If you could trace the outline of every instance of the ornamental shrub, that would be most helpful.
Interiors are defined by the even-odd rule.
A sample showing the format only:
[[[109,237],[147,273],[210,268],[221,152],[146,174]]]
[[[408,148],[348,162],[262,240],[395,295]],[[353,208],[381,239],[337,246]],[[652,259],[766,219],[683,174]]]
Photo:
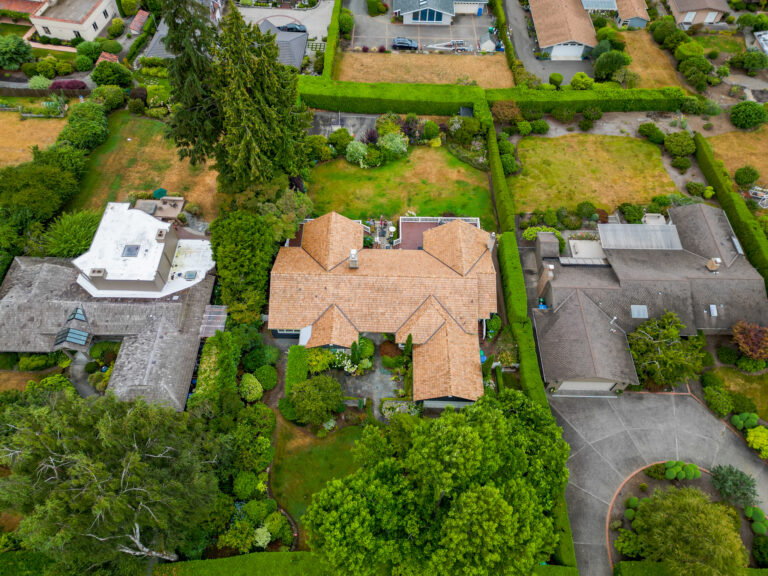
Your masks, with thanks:
[[[344,9],[341,14],[339,18],[339,29],[342,34],[348,34],[352,32],[354,25],[354,18],[351,11]]]
[[[383,157],[384,161],[392,161],[404,157],[408,151],[408,141],[407,137],[400,133],[395,133],[394,132],[385,134],[379,138],[378,145]]]
[[[253,374],[259,382],[263,391],[273,390],[277,383],[277,371],[272,365],[265,365],[255,369]]]
[[[132,76],[130,71],[125,67],[118,63],[107,61],[102,61],[95,68],[91,76],[94,82],[98,85],[115,85],[127,88],[131,86],[132,82]]]
[[[587,132],[593,128],[594,126],[594,121],[590,120],[586,118],[582,118],[578,123],[579,129],[585,132]]]
[[[628,223],[636,224],[641,222],[644,214],[643,208],[635,204],[627,203],[622,203],[619,207],[620,211]]]
[[[675,59],[679,62],[694,56],[699,56],[704,54],[704,49],[702,45],[697,42],[687,42],[678,46],[674,53]]]
[[[756,102],[745,101],[737,104],[730,109],[730,119],[733,125],[742,129],[748,129],[756,127],[768,121],[768,112],[763,105]]]
[[[744,412],[739,414],[734,414],[731,419],[731,424],[739,430],[751,429],[758,425],[758,415],[755,413]]]
[[[549,132],[550,127],[548,123],[542,119],[531,122],[531,127],[532,133],[537,134],[545,134]]]
[[[751,398],[743,394],[730,392],[733,405],[733,413],[741,415],[755,413],[757,412],[757,407],[755,401]]]
[[[625,508],[637,509],[639,502],[639,498],[634,496],[627,498],[625,502]]]
[[[753,538],[752,552],[758,567],[764,568],[768,568],[768,536],[764,535],[755,535]]]
[[[33,62],[28,62],[21,65],[21,71],[29,78],[38,75],[37,63]]]
[[[260,492],[260,482],[258,477],[254,472],[246,471],[239,471],[234,479],[233,488],[233,492],[236,498],[242,501],[249,500]]]
[[[285,545],[289,547],[293,540],[293,531],[288,521],[284,515],[278,511],[272,513],[265,519],[264,526],[268,531],[272,541],[280,541]]]
[[[241,378],[238,388],[241,398],[246,402],[256,402],[261,399],[263,392],[262,386],[254,375],[246,373]]]
[[[500,155],[502,156],[506,154],[514,154],[515,148],[513,144],[506,139],[506,135],[502,133],[502,137],[498,140],[498,150]]]
[[[761,371],[765,368],[766,364],[765,360],[753,359],[746,356],[742,356],[742,357],[738,359],[736,365],[739,370],[745,373],[752,373]]]
[[[120,108],[124,105],[124,92],[119,86],[107,85],[103,85],[95,88],[91,94],[91,99],[96,102],[102,105],[107,113],[113,110]]]
[[[364,168],[364,161],[368,152],[368,147],[360,141],[355,140],[348,143],[345,156],[347,161]]]
[[[516,126],[521,136],[525,136],[529,135],[532,131],[532,127],[529,121],[523,120],[516,123]]]
[[[690,181],[686,183],[686,189],[688,193],[694,196],[702,196],[705,189],[706,185],[702,183]]]
[[[49,88],[51,90],[82,90],[87,88],[86,83],[80,80],[70,79],[65,80],[54,80],[51,84]]]
[[[759,179],[760,175],[757,169],[750,165],[746,165],[736,170],[733,178],[741,190],[749,190]]]
[[[667,135],[665,138],[664,143],[665,150],[673,156],[687,156],[696,152],[696,146],[692,137],[686,132],[678,132]]]
[[[566,106],[559,106],[554,108],[551,113],[552,117],[564,123],[569,123],[573,121],[575,115],[575,111],[571,108]]]
[[[39,61],[37,64],[38,75],[41,75],[49,79],[53,79],[56,75],[56,61],[54,57],[49,57]]]
[[[423,138],[427,140],[431,140],[439,136],[440,132],[438,124],[433,121],[429,120],[424,124],[423,133]]]
[[[143,101],[139,99],[130,99],[127,107],[130,113],[137,115],[143,115],[145,111],[145,105]]]
[[[109,38],[111,39],[116,38],[124,32],[125,28],[125,24],[121,18],[114,18],[111,24],[107,29]]]
[[[88,374],[92,374],[98,371],[100,367],[99,363],[95,361],[91,361],[85,364],[84,371]]]
[[[66,125],[57,138],[57,142],[69,142],[73,147],[87,150],[91,150],[105,141],[109,134],[105,112],[102,106],[93,102],[86,102],[75,105],[70,111]]]
[[[738,350],[728,347],[719,347],[717,350],[717,355],[718,359],[721,363],[730,365],[735,364],[741,356]]]
[[[513,174],[519,169],[519,167],[515,158],[514,154],[505,154],[500,156],[501,163],[504,174],[506,176]]]
[[[659,145],[664,143],[666,136],[662,130],[653,122],[649,122],[640,125],[638,129],[638,134],[647,138],[651,142]]]
[[[97,60],[101,54],[102,50],[101,44],[97,42],[91,41],[87,41],[79,44],[76,49],[77,50],[77,54],[85,56],[89,58],[93,63]]]
[[[148,107],[158,107],[165,106],[170,101],[170,89],[166,86],[161,85],[151,85],[147,87],[147,103]]]
[[[643,470],[646,476],[651,477],[649,478],[660,480],[665,479],[666,471],[666,467],[664,463],[658,463],[648,467]]]
[[[346,153],[348,144],[354,140],[346,128],[339,128],[329,135],[328,142],[335,150],[337,155],[344,156]]]
[[[713,412],[720,417],[722,417],[732,411],[733,407],[729,392],[721,388],[713,386],[710,386],[704,389],[704,400]]]
[[[48,89],[52,83],[51,79],[41,75],[31,77],[28,82],[28,86],[30,89],[43,90]]]
[[[33,59],[31,46],[19,36],[9,34],[0,37],[0,69],[11,70],[18,70],[22,64]]]
[[[722,388],[724,384],[723,379],[718,375],[712,372],[705,372],[701,374],[700,379],[703,388],[711,387]]]
[[[109,40],[101,43],[102,51],[112,54],[118,54],[122,51],[122,47],[120,43],[115,40]]]
[[[562,74],[558,73],[553,73],[549,75],[549,84],[551,84],[558,88],[559,88],[563,81],[563,77]]]
[[[637,558],[642,556],[642,550],[636,533],[630,530],[623,529],[619,529],[619,535],[614,544],[615,547],[618,552],[630,558]],[[628,510],[628,512],[635,512],[632,510]]]
[[[242,511],[248,519],[252,521],[254,525],[262,525],[268,516],[277,511],[277,502],[273,499],[270,498],[262,500],[251,500],[242,506]]]
[[[360,337],[358,341],[359,351],[359,355],[361,359],[372,358],[375,352],[375,347],[373,341],[368,338],[364,337]]]
[[[129,95],[129,99],[138,99],[142,101],[142,102],[146,104],[147,98],[147,88],[142,86],[138,86],[131,89]]]
[[[138,0],[121,0],[122,7],[124,12],[126,16],[134,16],[138,12],[139,4]]]
[[[756,488],[756,482],[754,477],[738,469],[731,465],[720,465],[714,467],[711,472],[713,485],[725,501],[743,508],[752,507],[759,501]]]
[[[764,522],[752,522],[751,527],[752,531],[757,535],[764,536],[768,533],[768,523]]]
[[[65,76],[73,73],[74,69],[72,64],[66,61],[62,60],[56,60],[55,67],[56,75]]]
[[[627,520],[631,521],[634,519],[635,515],[635,510],[631,508],[628,508],[624,510],[624,515]]]
[[[672,167],[677,168],[682,175],[691,167],[691,162],[690,158],[678,156],[673,159],[671,163]]]
[[[593,87],[595,82],[594,79],[590,77],[583,72],[577,72],[571,80],[571,88],[574,90],[591,90]]]

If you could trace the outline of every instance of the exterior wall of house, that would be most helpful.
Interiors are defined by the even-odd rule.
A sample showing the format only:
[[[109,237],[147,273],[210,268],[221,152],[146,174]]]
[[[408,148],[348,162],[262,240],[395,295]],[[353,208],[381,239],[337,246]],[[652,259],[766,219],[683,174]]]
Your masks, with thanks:
[[[414,20],[414,13],[408,13],[403,16],[403,25],[420,25],[439,26],[452,25],[452,17],[448,14],[442,14],[442,21],[428,21]]]
[[[715,19],[712,23],[717,23],[722,19],[723,13],[708,9],[695,11],[695,16],[692,22],[684,23],[687,12],[680,12],[673,1],[669,3],[671,12],[678,26],[686,28],[694,24],[704,24],[708,14],[711,12],[717,12],[717,15]]]
[[[482,10],[482,13],[485,13],[487,6],[487,2],[454,2],[454,11],[456,15],[461,14],[465,14],[478,15],[479,10]]]
[[[45,17],[45,12],[40,16],[31,16],[30,20],[39,34],[63,40],[70,40],[76,37],[75,31],[86,41],[92,41],[107,27],[111,24],[112,19],[118,16],[118,12],[115,0],[100,0],[82,22],[76,22]],[[102,13],[107,10],[107,17]],[[68,0],[58,0],[64,3]]]

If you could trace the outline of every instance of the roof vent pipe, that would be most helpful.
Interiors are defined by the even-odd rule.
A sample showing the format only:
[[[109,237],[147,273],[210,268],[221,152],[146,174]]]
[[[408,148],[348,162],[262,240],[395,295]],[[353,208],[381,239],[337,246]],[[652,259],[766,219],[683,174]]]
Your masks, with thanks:
[[[492,232],[489,237],[487,243],[487,249],[491,252],[495,244],[496,238],[496,233]]]
[[[358,251],[355,249],[351,249],[350,251],[349,262],[349,268],[352,269],[358,269],[359,265],[358,255]]]

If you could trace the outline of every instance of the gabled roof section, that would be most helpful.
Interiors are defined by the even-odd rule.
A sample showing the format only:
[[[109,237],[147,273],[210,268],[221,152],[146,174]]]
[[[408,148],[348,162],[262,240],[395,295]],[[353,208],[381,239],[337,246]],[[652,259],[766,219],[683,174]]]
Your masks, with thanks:
[[[312,324],[312,330],[310,338],[306,345],[308,347],[331,346],[338,346],[348,348],[358,339],[359,333],[357,329],[337,305],[333,304]]]
[[[454,322],[448,313],[434,296],[429,296],[424,302],[402,326],[396,331],[396,342],[405,342],[409,334],[412,335],[413,344],[422,344],[429,340],[442,325],[447,321]]]
[[[393,10],[401,15],[403,15],[425,9],[432,9],[453,16],[455,13],[454,4],[454,0],[394,0],[393,5]],[[479,0],[484,3],[488,0]]]
[[[590,16],[584,9],[580,0],[530,0],[530,6],[531,14],[533,19],[539,44],[542,49],[566,42],[577,42],[590,47],[595,47],[597,43],[596,34]]]
[[[474,401],[478,399],[483,393],[482,375],[477,336],[466,334],[453,320],[444,323],[430,339],[421,345],[414,345],[413,352],[414,401],[438,398],[457,398]]]
[[[675,222],[683,248],[706,259],[715,258],[720,258],[726,267],[730,266],[739,255],[734,233],[726,216],[722,210],[701,203],[687,206],[676,207],[669,210],[670,217]]]
[[[423,235],[423,249],[464,277],[484,253],[488,250],[487,245],[490,234],[461,220],[454,220],[449,223],[425,231]]]
[[[314,220],[305,223],[303,227],[302,248],[325,269],[329,270],[348,258],[352,249],[362,250],[364,230],[362,225],[344,217],[335,212],[330,212]]]
[[[729,12],[729,7],[726,0],[672,0],[677,8],[679,12],[683,13],[692,11],[711,10],[722,12]]]
[[[617,8],[620,20],[628,20],[634,18],[639,18],[650,22],[650,18],[648,14],[646,4],[644,0],[616,0]]]

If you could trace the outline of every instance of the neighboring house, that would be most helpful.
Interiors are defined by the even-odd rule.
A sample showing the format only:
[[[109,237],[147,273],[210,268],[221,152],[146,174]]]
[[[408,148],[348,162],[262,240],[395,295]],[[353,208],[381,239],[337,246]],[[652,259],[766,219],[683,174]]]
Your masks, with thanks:
[[[40,3],[40,7],[35,12],[30,14],[30,20],[39,35],[66,40],[71,40],[75,38],[82,38],[87,41],[93,41],[107,27],[111,24],[112,19],[119,16],[115,0],[48,0]]]
[[[393,0],[393,10],[395,15],[403,17],[403,24],[428,25],[451,25],[455,16],[461,14],[482,15],[487,5],[487,0],[466,1],[452,0]]]
[[[161,20],[154,35],[149,44],[144,55],[148,57],[171,58],[176,57],[166,47],[165,42],[168,32],[168,27],[164,20]],[[212,22],[218,26],[222,18],[223,4],[223,0],[198,0],[201,4],[209,9],[209,15]]]
[[[765,54],[768,54],[768,31],[759,31],[753,33],[756,41],[759,46]]]
[[[289,32],[280,30],[269,20],[265,19],[258,23],[261,33],[272,33],[276,38],[276,42],[279,50],[278,61],[285,65],[294,67],[301,70],[304,57],[306,52],[308,40],[308,33],[304,32]]]
[[[74,260],[16,257],[0,288],[0,352],[45,353],[62,350],[71,357],[79,353],[86,354],[94,340],[123,340],[109,383],[109,389],[122,399],[132,399],[141,396],[149,401],[166,404],[177,410],[184,410],[199,348],[201,331],[209,335],[204,319],[215,279],[207,273],[214,267],[209,240],[178,239],[171,225],[123,204],[109,203],[89,252]]]
[[[523,253],[523,265],[530,285],[536,284],[536,295],[544,300],[546,306],[532,311],[544,380],[549,388],[565,392],[601,392],[613,391],[638,382],[625,336],[647,319],[661,316],[666,311],[675,312],[686,327],[682,335],[693,336],[700,330],[705,334],[729,334],[734,323],[743,319],[768,325],[768,304],[764,280],[746,259],[723,210],[702,204],[669,209],[671,223],[666,225],[622,224],[599,224],[600,241],[571,243],[569,255],[561,257],[555,235],[540,234],[536,244],[536,254]]]
[[[719,22],[729,10],[726,0],[669,0],[669,6],[672,14],[678,26],[684,29],[688,28],[694,24],[713,24]]]
[[[413,398],[428,407],[442,407],[448,404],[462,404],[476,400],[484,393],[479,351],[479,322],[490,317],[497,310],[496,273],[492,257],[494,236],[460,219],[449,219],[441,226],[436,219],[412,245],[420,245],[422,249],[409,249],[402,242],[399,250],[363,249],[364,226],[333,212],[304,224],[296,240],[280,250],[271,273],[268,325],[276,337],[297,337],[300,344],[310,347],[350,348],[361,334],[394,333],[396,342],[405,343],[410,333],[413,343]]]
[[[144,27],[149,18],[150,13],[144,10],[139,10],[134,17],[131,22],[129,26],[129,31],[133,34],[137,35],[142,33]]]
[[[597,44],[596,34],[590,16],[584,9],[580,0],[530,0],[530,9],[536,32],[538,44],[541,52],[548,54],[551,60],[582,60]]]
[[[626,26],[632,28],[645,28],[650,21],[645,0],[616,0],[618,14],[616,20],[620,26]]]

